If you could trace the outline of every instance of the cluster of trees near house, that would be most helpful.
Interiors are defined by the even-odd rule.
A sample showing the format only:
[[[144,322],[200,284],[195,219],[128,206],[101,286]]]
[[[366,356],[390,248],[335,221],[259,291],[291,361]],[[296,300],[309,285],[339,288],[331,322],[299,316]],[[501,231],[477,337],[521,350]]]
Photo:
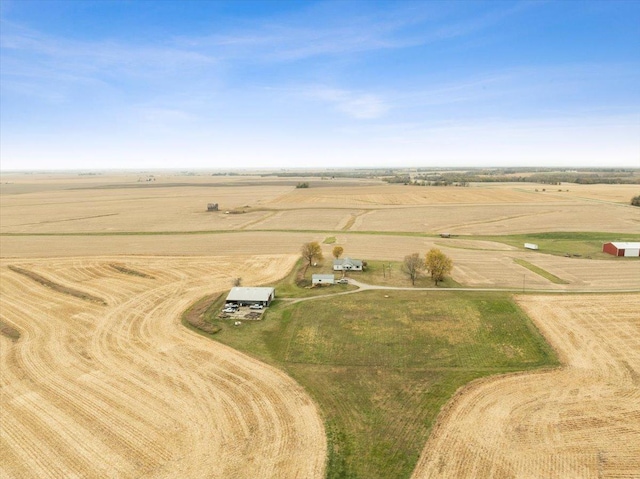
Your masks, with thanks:
[[[453,265],[453,261],[440,250],[436,248],[432,248],[427,253],[424,259],[417,253],[405,256],[402,268],[404,273],[409,277],[413,285],[415,285],[415,281],[426,272],[430,275],[436,286],[451,272]]]
[[[634,206],[639,206],[640,208],[640,195],[633,197],[631,201],[631,205]]]
[[[419,255],[419,253],[414,253],[405,257],[403,262],[402,269],[414,286],[416,280],[427,272],[436,286],[451,272],[453,265],[453,261],[440,250],[437,248],[432,248],[426,254],[424,258]],[[322,248],[318,242],[309,242],[303,244],[301,250],[302,257],[305,261],[305,272],[313,264],[323,259]],[[344,248],[340,246],[335,246],[331,254],[337,259],[343,254]]]

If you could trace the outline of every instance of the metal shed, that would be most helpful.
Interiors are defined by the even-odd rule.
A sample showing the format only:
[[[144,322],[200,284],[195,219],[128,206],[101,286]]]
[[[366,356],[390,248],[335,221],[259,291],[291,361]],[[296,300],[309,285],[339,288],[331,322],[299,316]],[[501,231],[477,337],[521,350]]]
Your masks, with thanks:
[[[313,274],[312,277],[312,284],[315,285],[330,284],[334,284],[335,282],[335,275],[331,274]]]
[[[226,298],[226,304],[246,305],[259,304],[263,306],[268,306],[275,297],[275,289],[272,287],[233,287]]]

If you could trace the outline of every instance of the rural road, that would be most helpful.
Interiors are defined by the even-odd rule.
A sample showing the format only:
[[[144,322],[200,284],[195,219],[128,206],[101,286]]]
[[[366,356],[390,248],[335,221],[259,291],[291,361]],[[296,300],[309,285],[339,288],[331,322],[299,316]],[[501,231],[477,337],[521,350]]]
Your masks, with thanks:
[[[400,287],[376,285],[365,283],[349,278],[349,284],[356,286],[359,289],[337,293],[330,293],[323,295],[314,296],[302,298],[290,298],[284,297],[279,299],[288,301],[292,304],[300,302],[322,298],[344,295],[357,293],[369,290],[406,291],[436,291],[443,292],[448,291],[491,292],[532,293],[549,294],[573,294],[596,293],[639,293],[640,289],[635,289],[612,291],[605,291],[594,289],[556,290],[535,289],[509,288],[447,288],[431,287],[427,288],[423,287]]]

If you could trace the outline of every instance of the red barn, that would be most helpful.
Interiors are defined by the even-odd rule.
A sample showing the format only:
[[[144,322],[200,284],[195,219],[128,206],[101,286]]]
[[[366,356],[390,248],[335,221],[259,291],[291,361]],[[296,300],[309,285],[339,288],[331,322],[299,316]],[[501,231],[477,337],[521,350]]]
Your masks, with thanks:
[[[616,256],[632,257],[636,257],[640,256],[640,242],[611,242],[603,244],[602,251],[609,254]]]

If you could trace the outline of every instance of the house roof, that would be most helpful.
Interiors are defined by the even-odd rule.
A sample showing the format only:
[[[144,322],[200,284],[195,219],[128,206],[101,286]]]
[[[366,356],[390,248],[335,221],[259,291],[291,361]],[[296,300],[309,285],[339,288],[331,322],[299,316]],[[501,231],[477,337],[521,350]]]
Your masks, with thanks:
[[[334,265],[346,265],[344,264],[355,266],[362,266],[362,260],[355,260],[347,257],[343,259],[335,259],[333,262]]]
[[[272,287],[233,287],[229,293],[226,300],[229,301],[269,301],[272,295],[275,295],[275,289]]]
[[[611,242],[612,246],[613,245],[618,249],[640,249],[640,242]]]

